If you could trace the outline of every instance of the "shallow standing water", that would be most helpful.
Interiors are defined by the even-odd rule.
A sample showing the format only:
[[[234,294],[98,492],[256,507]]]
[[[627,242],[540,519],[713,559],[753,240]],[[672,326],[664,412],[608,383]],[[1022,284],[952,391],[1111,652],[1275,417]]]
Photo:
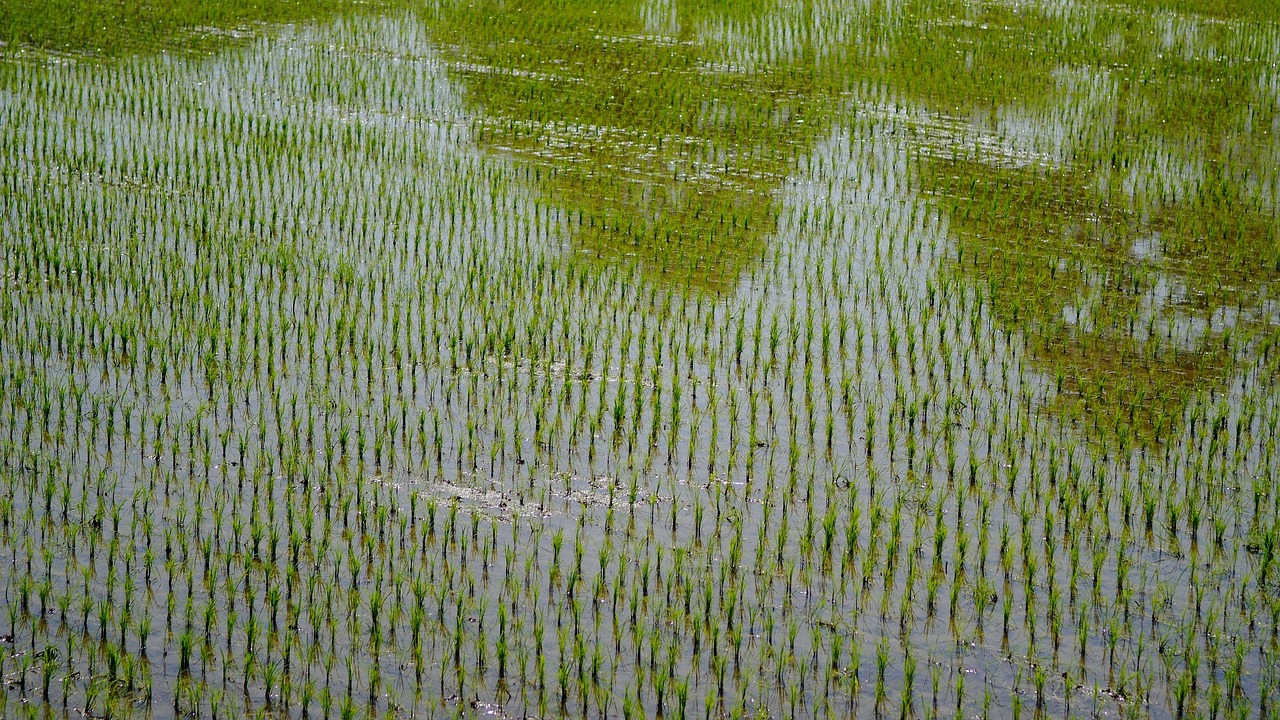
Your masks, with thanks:
[[[243,9],[124,18],[137,30],[104,36],[5,10],[0,85],[0,579],[1,716],[221,717],[600,716],[1272,716],[1276,691],[1277,389],[1280,163],[1280,32],[1261,3],[702,2],[293,6],[280,18]]]

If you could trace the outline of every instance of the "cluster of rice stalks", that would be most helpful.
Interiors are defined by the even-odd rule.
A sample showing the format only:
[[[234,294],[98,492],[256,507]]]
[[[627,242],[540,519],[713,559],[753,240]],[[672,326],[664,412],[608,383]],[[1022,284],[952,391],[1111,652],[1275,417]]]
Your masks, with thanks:
[[[572,2],[353,12],[267,31],[209,53],[134,53],[99,60],[10,44],[0,67],[0,717],[511,717],[982,716],[1270,717],[1276,713],[1278,422],[1277,214],[1280,114],[1277,29],[1133,2],[1125,7],[983,3]],[[1194,122],[1174,122],[1172,98],[1195,91]]]

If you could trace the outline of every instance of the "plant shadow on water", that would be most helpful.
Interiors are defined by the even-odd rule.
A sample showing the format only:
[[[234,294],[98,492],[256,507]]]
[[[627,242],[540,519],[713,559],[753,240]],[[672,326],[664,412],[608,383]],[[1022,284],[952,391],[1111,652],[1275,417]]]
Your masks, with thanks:
[[[547,14],[536,1],[450,5],[430,22],[471,105],[482,118],[477,143],[531,166],[537,191],[570,213],[575,250],[594,259],[638,263],[651,280],[718,293],[728,292],[764,257],[776,225],[779,192],[799,162],[855,102],[860,82],[880,82],[893,99],[925,110],[902,123],[912,139],[913,185],[945,214],[956,246],[944,272],[988,293],[995,319],[1005,331],[1026,335],[1029,367],[1056,386],[1047,408],[1070,422],[1083,421],[1123,446],[1162,441],[1177,429],[1191,396],[1219,386],[1261,351],[1258,337],[1277,317],[1271,285],[1280,275],[1280,250],[1266,153],[1268,122],[1250,109],[1266,106],[1274,90],[1253,80],[1256,61],[1168,56],[1139,36],[1146,26],[1127,22],[1107,38],[1096,28],[1054,54],[1054,33],[1073,15],[990,3],[903,3],[868,25],[889,45],[872,53],[856,48],[801,49],[777,62],[738,66],[707,42],[707,27],[764,14],[772,6],[727,2],[655,3],[618,4],[577,2]],[[1052,151],[1038,154],[1037,139],[1001,137],[1001,112],[1047,133],[1073,131],[1076,137],[1051,139]],[[1237,43],[1231,31],[1213,25],[1208,45]],[[1245,8],[1227,2],[1209,9],[1238,16]],[[1090,67],[1138,68],[1128,75]],[[1051,68],[1038,59],[1052,52],[1058,65]]]
[[[1087,422],[1086,436],[1119,441],[1121,447],[1162,442],[1179,433],[1188,403],[1197,393],[1212,392],[1269,350],[1277,317],[1273,285],[1280,276],[1280,252],[1271,155],[1265,151],[1276,115],[1254,118],[1254,108],[1272,106],[1274,90],[1257,81],[1258,66],[1243,26],[1168,22],[1161,44],[1143,41],[1144,23],[1127,22],[1081,31],[1080,44],[1057,54],[1053,67],[1036,60],[1049,54],[1044,42],[1072,15],[956,3],[952,22],[922,21],[920,34],[903,33],[912,64],[885,72],[891,81],[939,112],[920,127],[916,185],[946,213],[955,246],[947,271],[982,289],[1000,326],[1025,337],[1028,368],[1047,376],[1056,389],[1049,407],[1066,420]]]
[[[23,3],[6,2],[0,6],[0,40],[13,45],[24,45],[53,51],[109,57],[162,50],[212,52],[224,49],[229,41],[235,41],[262,29],[285,23],[307,23],[356,12],[368,12],[368,7],[345,0],[288,0],[281,2],[262,0],[173,0],[166,2],[140,2],[113,0],[31,0]]]
[[[726,293],[765,255],[767,239],[775,228],[778,190],[795,164],[828,129],[840,99],[820,84],[834,76],[819,73],[813,53],[804,52],[779,66],[755,70],[720,61],[696,36],[696,29],[729,12],[751,17],[752,3],[571,2],[548,14],[540,2],[476,2],[445,9],[431,26],[472,106],[482,117],[477,143],[533,165],[536,190],[571,213],[575,249],[586,257],[639,264],[647,276],[671,286]]]

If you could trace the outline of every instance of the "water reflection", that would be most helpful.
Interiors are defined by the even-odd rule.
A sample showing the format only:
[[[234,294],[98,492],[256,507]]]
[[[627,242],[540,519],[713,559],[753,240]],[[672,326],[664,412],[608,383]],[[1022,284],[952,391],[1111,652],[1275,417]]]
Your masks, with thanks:
[[[483,114],[480,144],[522,159],[533,165],[541,192],[568,210],[574,221],[576,252],[608,262],[637,262],[647,275],[669,284],[716,292],[732,289],[742,274],[762,257],[776,217],[775,194],[799,154],[804,154],[829,124],[836,97],[825,86],[813,53],[803,47],[775,64],[753,70],[715,54],[703,35],[770,9],[771,3],[710,2],[680,3],[580,1],[557,5],[553,12],[533,0],[460,5],[443,12],[435,29],[472,106]]]
[[[1188,397],[1249,365],[1255,336],[1278,322],[1269,287],[1280,274],[1276,210],[1280,184],[1280,76],[1273,70],[1274,32],[1189,14],[1145,13],[1061,4],[1039,6],[929,0],[860,4],[644,0],[623,3],[577,0],[550,8],[535,0],[452,3],[426,14],[430,29],[480,121],[474,136],[482,147],[523,160],[543,194],[570,214],[575,253],[607,264],[636,263],[651,280],[716,293],[728,292],[766,255],[778,212],[778,189],[802,158],[868,87],[913,113],[908,120],[915,184],[948,219],[954,250],[944,272],[984,291],[999,325],[1027,340],[1029,369],[1050,379],[1054,411],[1125,438],[1159,439],[1177,425]],[[77,2],[69,12],[0,11],[4,39],[56,49],[111,53],[203,42],[248,24],[320,18],[341,10],[337,3],[153,5],[131,9],[109,3]]]
[[[957,22],[918,22],[931,30],[927,54],[915,34],[904,32],[903,55],[922,51],[901,86],[950,132],[921,132],[917,184],[947,213],[955,249],[948,271],[984,292],[993,315],[1005,330],[1025,336],[1029,369],[1047,377],[1053,386],[1051,406],[1059,414],[1120,440],[1159,441],[1180,425],[1187,400],[1197,391],[1217,387],[1257,356],[1251,336],[1277,322],[1268,287],[1280,274],[1276,244],[1276,145],[1268,136],[1278,119],[1264,64],[1248,60],[1268,55],[1248,29],[1185,18],[1136,18],[1089,11],[1090,24],[1072,15],[955,4]],[[1035,62],[1063,32],[1080,33],[1078,66]],[[982,88],[966,97],[964,87]]]
[[[471,105],[484,115],[480,144],[533,165],[541,192],[569,210],[576,221],[575,251],[608,262],[637,261],[651,278],[723,292],[765,255],[776,212],[774,196],[796,160],[858,95],[848,88],[868,87],[900,108],[909,108],[915,183],[949,219],[955,251],[944,272],[985,293],[998,324],[1027,340],[1029,369],[1050,379],[1054,411],[1123,439],[1159,440],[1178,424],[1187,399],[1198,389],[1218,384],[1248,361],[1250,344],[1238,338],[1275,321],[1266,286],[1277,276],[1276,225],[1276,80],[1266,64],[1265,34],[1193,16],[1141,15],[1114,9],[949,2],[874,4],[833,13],[821,2],[790,9],[773,3],[575,2],[549,10],[532,0],[464,5],[444,11],[434,26]]]
[[[255,28],[291,23],[308,23],[354,11],[353,6],[340,0],[291,0],[287,2],[258,2],[254,0],[168,0],[164,2],[122,2],[110,0],[26,0],[22,2],[0,3],[0,43],[29,46],[55,51],[106,56],[174,49],[193,50],[211,50],[252,34]],[[367,12],[371,6],[365,5],[361,9]]]

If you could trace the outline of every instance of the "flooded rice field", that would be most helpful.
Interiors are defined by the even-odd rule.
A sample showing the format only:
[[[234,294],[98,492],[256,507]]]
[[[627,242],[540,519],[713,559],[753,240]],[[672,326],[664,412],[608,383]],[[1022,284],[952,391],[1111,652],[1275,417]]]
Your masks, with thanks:
[[[740,0],[339,2],[122,4],[95,0],[40,0],[0,10],[0,718],[189,718],[665,717],[1270,718],[1280,713],[1280,452],[1280,21],[1264,0]]]

